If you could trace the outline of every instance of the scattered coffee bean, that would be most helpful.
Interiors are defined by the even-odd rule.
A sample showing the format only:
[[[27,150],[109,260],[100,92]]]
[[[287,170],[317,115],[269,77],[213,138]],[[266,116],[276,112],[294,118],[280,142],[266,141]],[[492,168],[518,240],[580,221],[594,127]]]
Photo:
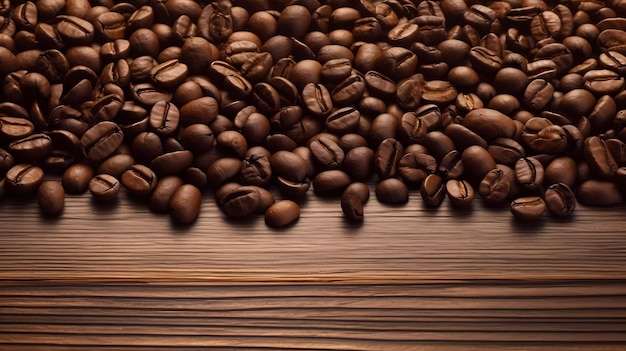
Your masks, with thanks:
[[[276,228],[281,228],[291,224],[295,222],[300,216],[300,209],[297,203],[293,201],[289,200],[282,200],[274,203],[266,210],[265,215],[265,222],[268,226]]]
[[[172,220],[177,223],[184,224],[191,224],[199,215],[201,207],[201,202],[202,194],[198,188],[190,184],[184,184],[177,188],[169,202],[169,209]]]
[[[120,191],[121,187],[120,181],[112,175],[106,174],[98,174],[89,181],[88,187],[89,191],[94,199],[99,202],[106,203],[112,202],[116,200]]]
[[[37,199],[41,211],[44,215],[55,216],[59,216],[63,212],[65,203],[65,192],[62,185],[59,181],[49,180],[45,180],[39,186],[37,192]]]

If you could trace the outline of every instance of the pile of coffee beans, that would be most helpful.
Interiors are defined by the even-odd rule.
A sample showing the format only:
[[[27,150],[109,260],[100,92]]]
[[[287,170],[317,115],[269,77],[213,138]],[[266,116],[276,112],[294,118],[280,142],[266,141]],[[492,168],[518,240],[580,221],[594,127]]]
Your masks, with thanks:
[[[408,202],[410,192],[420,192],[424,206],[438,207],[447,199],[453,208],[466,209],[479,199],[489,206],[506,207],[520,220],[570,215],[577,204],[610,206],[622,203],[626,194],[626,1],[622,0],[287,0],[139,0],[124,2],[109,0],[1,0],[0,5],[0,196],[36,194],[42,213],[52,216],[62,214],[66,195],[90,192],[96,202],[114,202],[123,188],[129,195],[144,199],[151,211],[170,214],[174,222],[191,223],[199,216],[203,196],[211,192],[226,218],[239,219],[262,214],[268,226],[281,227],[295,222],[300,214],[298,203],[308,196],[336,196],[347,221],[362,222],[370,192],[367,184],[376,184],[375,195],[381,203],[400,204]]]

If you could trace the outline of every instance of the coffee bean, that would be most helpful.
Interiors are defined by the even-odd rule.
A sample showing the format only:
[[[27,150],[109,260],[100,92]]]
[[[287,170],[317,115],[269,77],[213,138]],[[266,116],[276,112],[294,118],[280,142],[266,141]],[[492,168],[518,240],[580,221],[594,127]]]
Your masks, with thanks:
[[[470,206],[475,194],[474,190],[470,183],[464,180],[459,180],[451,179],[446,184],[446,192],[450,201],[450,203],[453,207],[461,209],[467,208]]]
[[[52,216],[59,216],[63,212],[65,204],[65,193],[63,187],[59,181],[52,180],[42,181],[37,190],[37,200],[42,214]]]
[[[400,204],[407,203],[409,198],[409,192],[407,186],[400,180],[396,178],[388,178],[381,181],[377,184],[375,192],[377,197],[378,201],[385,204]]]
[[[136,164],[132,166],[122,174],[121,179],[122,184],[126,187],[130,194],[138,196],[145,196],[150,195],[157,185],[158,180],[154,172],[149,168],[140,164]]]
[[[223,212],[228,218],[235,219],[239,219],[247,217],[256,212],[260,204],[260,196],[258,192],[255,188],[247,186],[240,186],[226,193],[220,198],[218,200],[218,204]]]
[[[614,206],[623,202],[624,198],[616,183],[610,181],[593,179],[589,179],[580,184],[576,192],[576,197],[581,204],[588,206]]]
[[[536,191],[542,186],[544,177],[544,169],[542,165],[536,158],[530,157],[525,157],[518,160],[515,165],[515,173],[517,181],[526,189],[530,191]]]
[[[486,203],[494,205],[500,204],[504,202],[511,192],[512,183],[511,178],[506,175],[502,169],[493,169],[488,172],[480,183],[478,189],[481,196]]]
[[[595,136],[585,139],[584,146],[584,152],[585,158],[591,170],[595,175],[604,179],[608,179],[612,178],[619,167],[615,159],[610,151],[607,147],[605,141]]]
[[[517,220],[526,221],[532,221],[540,219],[543,215],[546,210],[546,202],[540,197],[533,196],[529,197],[523,197],[512,201],[510,206],[510,210],[513,215]]]
[[[559,217],[564,217],[570,215],[574,211],[576,204],[576,200],[574,192],[566,185],[562,183],[557,183],[548,187],[545,193],[545,201],[548,209],[552,215]]]
[[[349,185],[343,192],[341,202],[341,207],[345,218],[353,222],[362,222],[364,218],[363,206],[368,202],[370,194],[369,187],[364,183],[356,182]]]
[[[88,189],[95,201],[106,203],[112,202],[116,200],[118,195],[121,188],[121,184],[117,178],[111,175],[107,174],[98,174],[91,179],[88,184]]]
[[[315,193],[319,195],[332,195],[341,194],[345,189],[351,182],[350,177],[344,172],[340,170],[328,170],[320,172],[316,175],[312,182],[313,188]]]
[[[295,222],[299,218],[300,214],[300,209],[297,203],[293,201],[289,200],[282,200],[278,201],[269,207],[265,213],[265,222],[268,226],[276,228],[281,228],[291,224]]]
[[[176,189],[169,202],[169,207],[170,215],[173,221],[180,224],[189,224],[196,220],[200,213],[202,194],[198,188],[189,184],[184,184]]]
[[[6,187],[11,191],[17,194],[25,194],[32,193],[36,190],[43,180],[44,172],[41,168],[28,164],[16,164],[8,170],[5,176],[6,180]]]
[[[64,188],[67,193],[72,194],[79,194],[83,193],[87,191],[90,180],[94,177],[95,173],[94,168],[86,164],[79,163],[69,167],[63,174],[62,179],[62,183]]]
[[[166,213],[169,208],[170,201],[177,189],[183,185],[183,182],[181,178],[177,176],[166,176],[160,179],[159,179],[155,188],[150,197],[148,204],[149,209],[153,212],[160,213]]]

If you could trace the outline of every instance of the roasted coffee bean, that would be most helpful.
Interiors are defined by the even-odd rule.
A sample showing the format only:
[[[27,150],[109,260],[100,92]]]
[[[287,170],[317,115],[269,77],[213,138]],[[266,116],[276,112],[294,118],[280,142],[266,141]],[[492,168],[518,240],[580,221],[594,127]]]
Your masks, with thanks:
[[[365,181],[370,178],[374,171],[374,151],[366,146],[358,146],[348,151],[345,155],[343,162],[343,169],[350,177],[353,181]]]
[[[297,221],[300,216],[300,209],[297,203],[293,201],[289,200],[282,200],[276,202],[269,207],[265,213],[265,223],[269,226],[275,228],[281,228],[289,225]]]
[[[425,178],[420,187],[420,192],[424,205],[432,208],[439,207],[445,198],[446,194],[446,184],[440,176],[435,174],[430,174]]]
[[[607,147],[605,141],[596,136],[594,136],[589,138],[585,139],[584,146],[584,151],[585,159],[591,171],[597,176],[604,179],[611,179],[615,174],[619,166],[609,149]]]
[[[65,204],[65,193],[63,187],[59,181],[51,180],[46,180],[40,184],[37,190],[37,200],[42,214],[50,216],[59,216],[63,212]]]
[[[213,189],[217,188],[225,182],[234,178],[239,175],[240,170],[241,166],[241,160],[237,158],[229,157],[223,157],[217,159],[211,163],[206,172],[209,184]]]
[[[27,137],[34,133],[35,127],[31,121],[25,118],[18,117],[0,116],[0,136],[5,140],[15,140]]]
[[[138,196],[149,196],[157,185],[158,180],[154,172],[149,168],[140,164],[135,164],[123,173],[121,177],[121,182],[127,189],[130,194]]]
[[[560,156],[551,161],[545,169],[544,176],[544,183],[549,186],[558,183],[562,183],[572,188],[576,183],[578,172],[578,167],[575,160],[568,156]]]
[[[614,182],[604,180],[590,179],[580,184],[576,192],[576,199],[582,204],[588,206],[614,206],[623,203],[624,199],[617,184]]]
[[[446,192],[452,206],[456,208],[462,209],[470,207],[473,199],[475,195],[475,191],[469,182],[462,180],[450,179],[446,184]]]
[[[376,189],[375,191],[378,201],[384,204],[400,204],[407,203],[409,199],[409,194],[408,187],[400,180],[396,178],[388,178],[381,181],[376,185]]]
[[[360,121],[361,114],[356,108],[352,107],[344,107],[336,110],[332,113],[326,118],[326,126],[328,130],[334,133],[341,135],[352,132],[357,128]]]
[[[523,197],[512,201],[510,206],[510,210],[513,215],[517,220],[526,221],[532,221],[540,219],[546,211],[546,204],[544,200],[540,197],[532,196],[534,197]]]
[[[516,141],[512,139],[506,138],[495,138],[489,145],[487,149],[493,158],[496,163],[504,164],[511,166],[515,164],[519,159],[525,156],[525,151],[523,147]]]
[[[404,148],[400,142],[393,138],[389,138],[382,141],[377,148],[374,161],[375,170],[380,179],[383,179],[396,176],[398,164],[404,153]]]
[[[486,203],[494,205],[503,203],[508,197],[511,192],[512,182],[511,178],[506,175],[503,170],[495,168],[488,172],[480,183],[478,189],[481,196]]]
[[[98,174],[91,179],[88,184],[88,189],[95,201],[104,203],[108,203],[112,202],[116,200],[120,191],[121,187],[120,181],[115,177],[111,175],[107,174]]]
[[[215,138],[214,134],[211,128],[204,124],[192,124],[183,129],[180,135],[180,141],[183,146],[191,151],[195,153],[200,153],[208,150],[212,148],[214,144]]]
[[[94,177],[95,173],[94,169],[89,165],[80,163],[70,166],[63,174],[62,179],[62,183],[65,190],[68,194],[81,194],[87,191],[90,180]]]
[[[247,217],[255,213],[260,205],[260,194],[254,187],[248,186],[239,186],[230,191],[227,192],[217,200],[222,212],[229,218],[234,219],[239,219]]]
[[[337,195],[342,193],[345,189],[351,182],[350,177],[344,172],[340,170],[327,170],[318,173],[314,178],[312,182],[314,192],[318,195]]]
[[[370,194],[369,187],[364,183],[356,182],[349,185],[343,192],[341,200],[341,207],[345,218],[353,222],[362,222],[364,218],[364,212],[363,207],[369,199]]]
[[[17,194],[25,194],[32,193],[36,190],[43,180],[44,172],[41,168],[28,164],[17,164],[9,169],[5,176],[7,189]]]
[[[574,211],[576,204],[576,200],[574,192],[566,185],[562,183],[557,183],[548,187],[545,193],[545,199],[546,205],[551,214],[558,217],[564,217],[570,215]]]
[[[486,140],[489,141],[500,137],[509,138],[513,138],[516,131],[516,125],[512,119],[498,111],[486,108],[485,108],[471,110],[463,120],[463,125]]]
[[[134,164],[136,163],[134,158],[128,154],[123,154],[119,153],[121,154],[116,154],[104,160],[98,167],[96,171],[97,174],[108,174],[113,176],[117,178],[120,178],[122,174]]]
[[[328,90],[324,85],[320,84],[308,83],[303,89],[302,93],[302,97],[305,106],[308,111],[315,116],[323,117],[329,114],[333,108],[333,101],[330,94]]]
[[[52,140],[48,135],[41,133],[33,134],[23,138],[14,141],[8,144],[8,150],[17,160],[29,162],[45,157],[52,149]]]
[[[496,167],[496,162],[487,149],[477,145],[473,145],[464,150],[461,157],[465,171],[464,176],[471,182],[475,184],[479,183],[484,178],[487,173]]]
[[[515,175],[518,182],[520,184],[526,189],[530,191],[537,191],[542,186],[544,178],[544,169],[542,165],[536,158],[532,157],[525,157],[518,160],[515,164]]]
[[[196,220],[200,213],[202,196],[201,191],[193,185],[189,184],[184,184],[176,189],[169,202],[169,209],[171,218],[175,223],[184,224],[189,224]]]
[[[193,161],[193,153],[188,150],[177,150],[160,154],[153,158],[149,164],[151,169],[153,170],[158,177],[179,174],[192,165]]]
[[[272,179],[272,170],[269,159],[266,155],[257,154],[253,154],[248,156],[242,161],[240,173],[245,184],[259,186],[265,186],[269,184]]]
[[[312,157],[323,170],[341,169],[345,154],[343,150],[336,142],[331,139],[321,137],[311,142],[309,145]]]
[[[178,127],[180,116],[178,108],[172,102],[160,101],[151,107],[149,121],[150,127],[159,135],[164,136],[168,136],[174,133]]]
[[[293,152],[285,151],[280,151],[273,153],[270,159],[270,163],[272,168],[272,172],[278,176],[294,182],[302,182],[307,176],[307,171],[308,167],[306,161],[301,157]]]

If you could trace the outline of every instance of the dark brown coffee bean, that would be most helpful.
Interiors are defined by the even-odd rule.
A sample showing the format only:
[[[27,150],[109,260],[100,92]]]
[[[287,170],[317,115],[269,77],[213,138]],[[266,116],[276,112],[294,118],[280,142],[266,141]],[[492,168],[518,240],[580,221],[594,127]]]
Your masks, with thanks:
[[[381,181],[377,184],[375,193],[378,201],[384,204],[400,204],[407,203],[409,198],[409,192],[407,186],[400,180],[396,178],[388,178]]]
[[[398,164],[404,153],[404,149],[401,143],[395,139],[389,138],[382,141],[377,148],[374,163],[375,170],[378,176],[382,179],[396,176]]]
[[[42,182],[39,186],[37,192],[37,200],[42,214],[52,216],[59,216],[63,212],[65,204],[65,193],[63,187],[59,181],[52,180],[48,180]]]
[[[554,87],[548,82],[542,79],[533,79],[528,85],[523,95],[523,105],[531,111],[539,111],[543,109],[552,99],[554,92]]]
[[[57,17],[58,22],[56,26],[56,29],[64,42],[74,46],[90,44],[94,36],[94,27],[90,22],[78,17],[61,15]]]
[[[496,205],[503,203],[508,197],[511,192],[512,183],[511,178],[506,175],[501,169],[493,169],[487,173],[479,185],[479,193],[485,202],[489,204]]]
[[[158,101],[164,101],[168,102],[172,100],[172,92],[165,89],[159,88],[155,86],[150,83],[140,83],[131,87],[131,96],[134,101],[141,105],[146,106],[151,106],[155,105]]]
[[[146,196],[150,195],[156,186],[158,181],[157,177],[151,169],[141,164],[135,164],[123,173],[121,177],[122,184],[125,186],[130,194],[138,196]]]
[[[304,87],[301,95],[305,106],[308,111],[315,116],[322,117],[327,115],[333,110],[333,101],[329,92],[325,85],[310,83]]]
[[[463,209],[470,207],[475,194],[474,190],[470,183],[464,180],[459,180],[453,179],[446,182],[446,192],[450,201],[451,205],[456,208]]]
[[[522,185],[526,189],[530,191],[536,191],[542,186],[544,178],[544,169],[542,165],[536,158],[530,157],[524,157],[517,161],[515,165],[515,173],[518,183]]]
[[[237,158],[229,157],[221,157],[210,164],[206,172],[209,180],[209,185],[214,189],[218,188],[222,184],[227,181],[232,179],[239,175],[240,170],[241,166],[241,160]]]
[[[136,163],[134,158],[128,154],[116,154],[104,160],[98,167],[96,171],[97,174],[108,174],[113,176],[117,178],[120,178],[122,174],[134,164]]]
[[[506,138],[495,138],[489,145],[487,149],[488,151],[494,159],[496,163],[512,166],[521,158],[525,156],[525,150],[519,143],[512,139]]]
[[[95,201],[99,202],[106,203],[112,202],[116,200],[118,195],[121,188],[121,184],[117,178],[111,175],[107,174],[98,174],[91,179],[88,184],[88,189]]]
[[[469,53],[469,60],[473,67],[479,72],[487,74],[494,74],[501,69],[503,64],[502,59],[498,54],[494,52],[487,48],[480,46],[475,46],[477,47],[472,47]]]
[[[361,115],[359,111],[355,108],[350,106],[337,109],[326,118],[326,126],[329,131],[341,135],[346,134],[354,131],[357,127],[359,123]]]
[[[62,179],[62,183],[65,190],[68,194],[81,194],[87,191],[90,180],[94,177],[95,173],[94,168],[86,164],[79,163],[71,166],[63,173]]]
[[[545,193],[545,201],[548,209],[552,215],[559,217],[564,217],[570,215],[575,210],[576,204],[576,200],[574,192],[566,185],[562,183],[557,183],[548,187]]]
[[[243,180],[247,185],[265,186],[269,184],[272,178],[272,171],[269,159],[266,155],[254,154],[246,157],[242,162],[240,174]]]
[[[221,196],[218,200],[218,204],[223,212],[228,218],[235,219],[239,219],[247,217],[255,213],[260,205],[260,196],[258,191],[254,187],[248,186],[239,186]]]
[[[374,168],[374,151],[365,146],[359,146],[352,149],[346,153],[343,163],[343,169],[350,177],[353,181],[364,181],[370,178],[373,173]]]
[[[464,150],[462,154],[462,160],[466,178],[475,184],[481,181],[487,173],[496,167],[496,162],[487,149],[477,145],[473,145]]]
[[[180,117],[179,109],[172,103],[164,101],[159,101],[151,108],[150,112],[149,123],[154,132],[162,136],[168,136],[172,134],[177,130]]]
[[[9,169],[5,176],[7,189],[17,194],[25,194],[34,192],[41,183],[43,181],[44,173],[41,168],[28,164],[17,164]]]
[[[34,133],[35,128],[32,122],[25,118],[18,117],[0,116],[0,136],[5,140],[15,140],[27,137]]]
[[[273,173],[280,177],[296,182],[302,182],[307,176],[308,167],[306,161],[301,157],[293,152],[285,151],[278,151],[273,154],[270,159],[270,164],[271,164]]]
[[[15,164],[15,161],[12,155],[7,151],[1,148],[0,149],[0,173],[3,174]]]
[[[300,216],[300,209],[297,203],[293,201],[289,200],[282,200],[276,202],[269,207],[265,213],[265,223],[269,226],[275,228],[281,228],[289,225],[297,221]]]
[[[364,213],[363,206],[368,200],[370,195],[369,188],[365,183],[356,182],[349,185],[342,195],[341,206],[345,218],[353,222],[362,222],[364,218]]]
[[[585,89],[599,96],[602,95],[608,95],[612,96],[615,95],[624,89],[625,83],[624,77],[620,76],[617,72],[603,69],[597,69],[595,70],[591,70],[584,74],[583,77],[585,81]]]
[[[350,177],[344,172],[340,170],[327,170],[319,173],[315,176],[312,182],[314,192],[318,195],[337,195],[342,193],[345,189],[351,182]]]
[[[151,169],[153,170],[158,177],[179,174],[192,165],[193,161],[193,153],[188,150],[180,150],[178,151],[173,151],[164,153],[154,157],[149,164]]]
[[[489,141],[500,137],[509,138],[513,138],[516,131],[516,125],[512,119],[498,111],[486,108],[474,109],[467,114],[463,120],[463,125],[486,140]]]
[[[196,220],[200,213],[202,196],[201,191],[193,185],[189,184],[185,184],[178,187],[172,196],[169,202],[169,209],[171,218],[175,223],[184,224],[189,224]]]
[[[430,174],[425,178],[420,187],[420,192],[424,205],[432,208],[439,207],[445,198],[446,192],[445,183],[441,177],[435,174]]]
[[[43,158],[52,150],[52,140],[48,135],[41,133],[33,134],[23,138],[14,141],[8,144],[8,151],[18,160],[26,161],[27,162]]]
[[[523,221],[532,221],[540,219],[543,215],[546,210],[546,203],[542,198],[538,197],[523,197],[515,200],[511,202],[510,209],[511,212],[515,218],[515,219]]]
[[[611,179],[615,174],[619,166],[609,149],[607,147],[605,141],[596,136],[594,136],[589,138],[585,139],[584,146],[584,151],[585,159],[591,171],[597,176],[604,179]]]
[[[617,184],[610,181],[593,179],[589,179],[580,184],[576,192],[576,199],[582,204],[588,206],[613,206],[618,205],[623,202],[624,198]]]
[[[341,169],[345,154],[343,150],[336,142],[331,139],[321,137],[311,142],[309,145],[313,159],[323,170]]]

